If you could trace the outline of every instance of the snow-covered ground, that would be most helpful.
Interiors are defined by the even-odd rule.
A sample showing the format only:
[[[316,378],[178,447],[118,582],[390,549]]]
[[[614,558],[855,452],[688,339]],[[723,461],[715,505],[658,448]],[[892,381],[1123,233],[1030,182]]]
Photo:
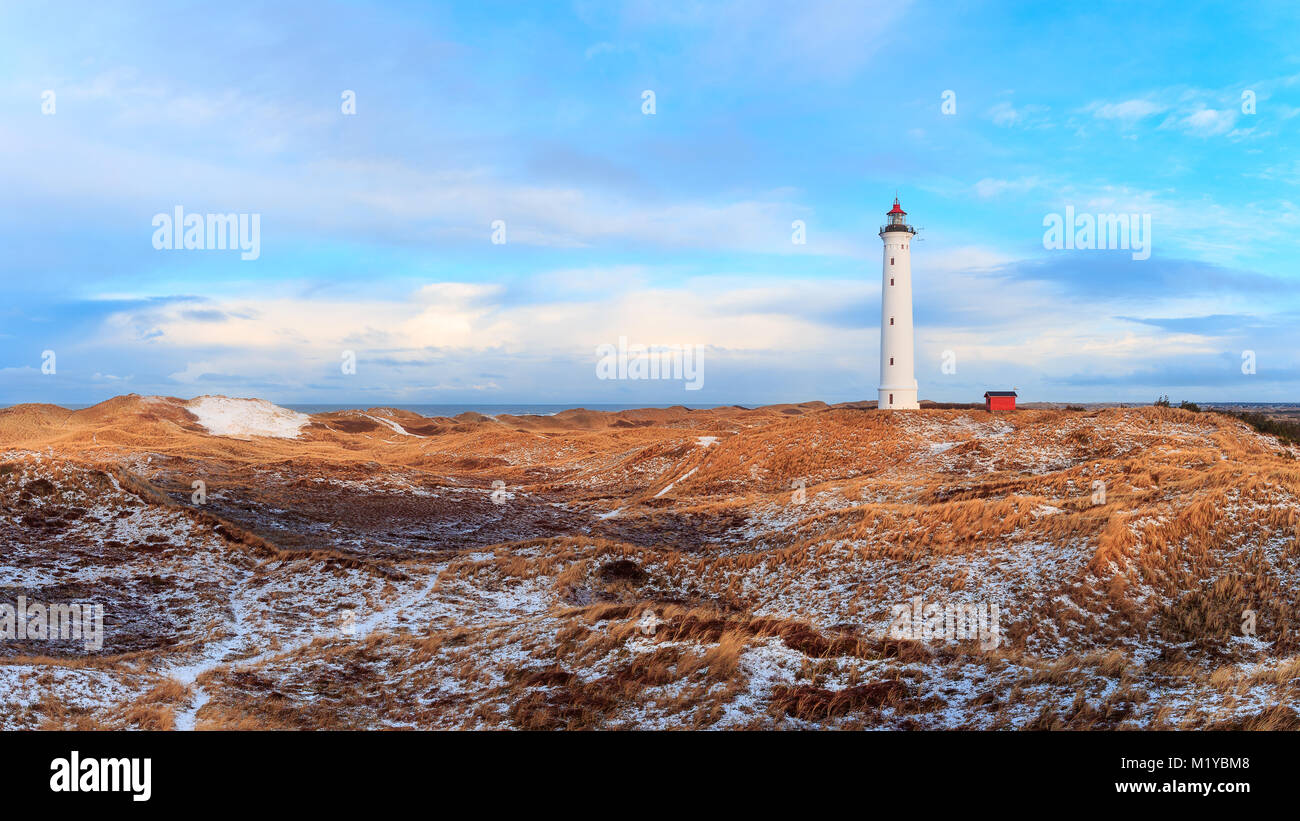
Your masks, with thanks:
[[[261,399],[244,399],[219,396],[202,396],[185,403],[185,406],[212,435],[236,437],[262,436],[281,438],[294,438],[299,437],[301,429],[311,421],[310,416],[278,406]]]

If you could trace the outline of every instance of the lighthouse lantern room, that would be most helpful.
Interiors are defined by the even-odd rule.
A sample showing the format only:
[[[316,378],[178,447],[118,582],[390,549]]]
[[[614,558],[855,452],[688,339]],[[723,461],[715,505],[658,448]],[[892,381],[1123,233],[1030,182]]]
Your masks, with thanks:
[[[896,197],[892,209],[887,213],[888,223],[880,228],[879,234],[884,244],[883,255],[879,401],[878,409],[918,409],[918,384],[914,377],[914,344],[910,258],[910,244],[916,232],[906,221],[906,214]]]

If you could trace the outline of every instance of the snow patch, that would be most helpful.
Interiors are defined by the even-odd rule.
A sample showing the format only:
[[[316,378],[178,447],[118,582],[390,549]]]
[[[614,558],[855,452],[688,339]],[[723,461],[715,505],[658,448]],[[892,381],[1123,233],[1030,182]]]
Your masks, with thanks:
[[[360,415],[375,422],[379,423],[388,427],[398,434],[406,436],[415,436],[408,432],[395,422],[389,419],[373,416],[369,414],[361,413]]]
[[[185,403],[185,407],[198,418],[199,423],[212,435],[237,437],[258,436],[281,438],[295,438],[300,436],[301,428],[312,421],[308,415],[287,409],[260,399],[243,399],[218,396],[202,396]]]
[[[671,491],[676,484],[688,478],[698,470],[698,468],[693,468],[685,474],[672,482],[655,494],[655,498],[658,498]]]

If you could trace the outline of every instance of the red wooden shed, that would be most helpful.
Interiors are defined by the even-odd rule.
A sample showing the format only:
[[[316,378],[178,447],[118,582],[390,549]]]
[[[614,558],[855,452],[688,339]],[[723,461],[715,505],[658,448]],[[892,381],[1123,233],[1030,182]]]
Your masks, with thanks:
[[[1005,410],[1014,410],[1017,394],[1013,389],[1012,391],[988,391],[984,393],[986,410],[990,411]]]

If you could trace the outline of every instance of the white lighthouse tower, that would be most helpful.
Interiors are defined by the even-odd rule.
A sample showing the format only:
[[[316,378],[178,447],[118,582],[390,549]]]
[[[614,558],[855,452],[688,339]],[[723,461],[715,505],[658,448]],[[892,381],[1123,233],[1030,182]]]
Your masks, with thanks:
[[[910,243],[916,232],[906,221],[906,214],[895,197],[892,210],[888,212],[888,224],[881,227],[879,234],[883,241],[882,298],[879,401],[879,409],[918,409],[918,384],[914,377],[914,343],[910,257]]]

